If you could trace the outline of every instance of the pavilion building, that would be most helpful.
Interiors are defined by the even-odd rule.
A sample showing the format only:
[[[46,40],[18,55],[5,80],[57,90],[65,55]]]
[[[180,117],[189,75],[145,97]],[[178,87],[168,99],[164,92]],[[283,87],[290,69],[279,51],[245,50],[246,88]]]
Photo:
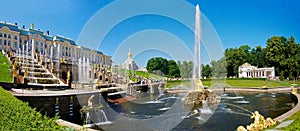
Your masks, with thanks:
[[[248,63],[244,63],[241,67],[240,65],[238,70],[239,72],[239,78],[271,78],[271,79],[275,78],[275,69],[274,67],[258,68],[254,66],[252,66]]]

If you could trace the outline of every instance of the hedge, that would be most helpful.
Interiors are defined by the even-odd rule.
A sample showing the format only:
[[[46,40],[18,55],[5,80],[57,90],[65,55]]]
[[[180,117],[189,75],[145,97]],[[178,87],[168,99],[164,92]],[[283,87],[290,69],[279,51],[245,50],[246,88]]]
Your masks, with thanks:
[[[13,130],[17,131],[22,130],[45,130],[49,131],[54,130],[64,130],[67,129],[63,127],[56,124],[57,117],[53,118],[50,118],[46,116],[41,114],[28,106],[28,103],[25,103],[20,100],[16,98],[10,93],[5,90],[1,87],[0,88],[0,94],[1,92],[0,99],[0,111],[1,109],[0,116],[0,130]]]

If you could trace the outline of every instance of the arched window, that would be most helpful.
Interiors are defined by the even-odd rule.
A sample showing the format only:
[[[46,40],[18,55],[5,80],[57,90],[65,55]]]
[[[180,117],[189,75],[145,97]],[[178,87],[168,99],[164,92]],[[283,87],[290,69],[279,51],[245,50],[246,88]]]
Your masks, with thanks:
[[[8,37],[7,36],[6,32],[5,34],[4,32],[4,38]]]
[[[24,40],[24,44],[28,43],[27,42],[27,40]]]
[[[11,34],[8,34],[8,38],[10,39],[11,38]]]
[[[8,46],[11,46],[11,41],[9,39],[8,44]]]
[[[0,37],[2,37],[2,32],[0,32]]]
[[[17,40],[18,38],[17,34],[16,36],[15,34],[14,39]]]
[[[4,41],[4,45],[7,45],[7,41],[5,39]]]
[[[2,45],[2,39],[0,39],[0,45]]]

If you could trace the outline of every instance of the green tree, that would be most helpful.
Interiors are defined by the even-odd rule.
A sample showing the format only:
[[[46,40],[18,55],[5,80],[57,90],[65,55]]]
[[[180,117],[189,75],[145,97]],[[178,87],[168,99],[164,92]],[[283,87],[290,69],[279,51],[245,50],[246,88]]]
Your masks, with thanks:
[[[286,77],[289,77],[290,80],[292,80],[296,77],[298,77],[298,72],[297,72],[300,67],[299,64],[299,56],[300,58],[299,49],[299,45],[296,44],[295,39],[294,37],[290,37],[287,42],[286,44],[285,51],[286,59],[284,59],[286,64],[285,67],[287,68],[285,74]]]
[[[146,67],[149,73],[153,73],[155,74],[157,72],[161,72],[165,75],[169,74],[168,73],[168,60],[161,57],[155,57],[157,58],[152,58],[148,60],[147,65]]]
[[[210,66],[209,64],[208,66],[208,64],[204,66],[202,63],[202,77],[210,78],[211,76],[212,70]]]
[[[211,75],[212,77],[221,78],[219,77],[223,78],[226,77],[227,73],[226,67],[227,67],[226,61],[225,57],[222,57],[221,59],[217,61],[213,60],[211,62],[212,67],[211,65],[211,72],[212,70]]]
[[[264,50],[261,46],[256,46],[256,48],[252,48],[251,52],[250,53],[248,58],[248,62],[252,65],[254,65],[261,68],[261,67],[265,67],[266,65],[265,59]]]
[[[238,67],[242,65],[243,64],[248,61],[249,51],[249,46],[245,46],[245,45],[238,48],[230,48],[225,50],[225,54],[227,65],[227,76],[237,76],[238,74]]]
[[[180,77],[180,71],[177,64],[174,60],[168,60],[168,76],[173,77]]]
[[[286,44],[287,40],[285,37],[280,37],[274,36],[267,40],[267,45],[265,51],[265,56],[266,60],[270,65],[268,66],[272,66],[276,67],[275,69],[276,75],[280,75],[278,74],[282,72],[281,71],[285,72],[284,66],[286,65],[285,60],[283,59],[287,58],[285,56],[285,47],[284,45]]]

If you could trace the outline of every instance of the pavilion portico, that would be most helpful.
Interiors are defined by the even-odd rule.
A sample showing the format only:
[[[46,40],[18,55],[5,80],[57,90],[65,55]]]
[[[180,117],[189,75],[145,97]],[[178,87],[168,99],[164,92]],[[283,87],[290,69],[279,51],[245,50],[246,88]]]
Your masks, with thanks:
[[[254,66],[252,66],[248,63],[246,63],[241,66],[239,66],[239,78],[274,78],[275,76],[275,68],[273,67],[262,68],[258,68]]]

